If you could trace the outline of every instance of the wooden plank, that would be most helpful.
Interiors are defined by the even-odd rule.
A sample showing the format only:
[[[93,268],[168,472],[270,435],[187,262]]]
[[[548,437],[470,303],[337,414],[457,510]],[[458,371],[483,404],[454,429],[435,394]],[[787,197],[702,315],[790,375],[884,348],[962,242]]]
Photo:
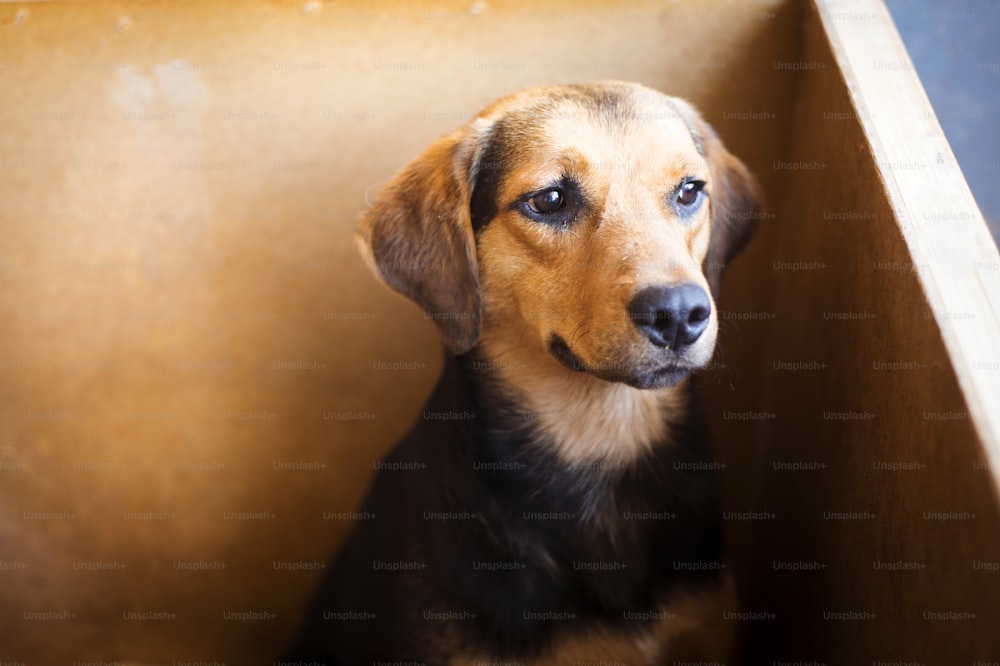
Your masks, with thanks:
[[[989,263],[996,254],[931,115],[907,126],[909,112],[894,109],[914,104],[920,85],[903,65],[910,97],[894,90],[898,79],[875,83],[853,72],[865,64],[899,57],[872,47],[895,33],[887,15],[872,3],[810,3],[802,17],[794,112],[786,150],[776,149],[771,170],[780,174],[780,187],[769,189],[775,211],[726,280],[723,308],[748,317],[730,319],[722,345],[733,386],[705,385],[726,488],[731,559],[746,610],[757,614],[743,623],[744,663],[990,663],[1000,654],[1000,639],[993,630],[1000,620],[1000,520],[990,457],[990,406],[955,363],[947,327],[978,326],[972,348],[960,350],[968,365],[988,346],[995,319],[991,289],[962,253]],[[886,139],[877,123],[899,124]],[[952,315],[965,310],[975,316],[964,321]],[[849,48],[840,32],[852,35]]]
[[[884,3],[880,0],[816,0],[816,5],[834,55],[875,159],[888,197],[924,289],[932,315],[939,328],[994,477],[994,484],[1000,489],[1000,256]]]

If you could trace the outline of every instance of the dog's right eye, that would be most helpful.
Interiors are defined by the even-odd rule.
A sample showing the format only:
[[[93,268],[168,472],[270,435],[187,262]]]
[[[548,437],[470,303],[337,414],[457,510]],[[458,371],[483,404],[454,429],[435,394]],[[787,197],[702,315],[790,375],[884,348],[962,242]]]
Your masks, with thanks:
[[[533,221],[560,228],[566,228],[575,221],[581,211],[585,206],[585,201],[582,197],[575,182],[568,179],[564,179],[553,185],[523,196],[516,205],[522,215]]]
[[[532,212],[538,215],[550,215],[561,209],[565,202],[566,196],[561,188],[551,188],[538,193],[528,198],[526,204]]]

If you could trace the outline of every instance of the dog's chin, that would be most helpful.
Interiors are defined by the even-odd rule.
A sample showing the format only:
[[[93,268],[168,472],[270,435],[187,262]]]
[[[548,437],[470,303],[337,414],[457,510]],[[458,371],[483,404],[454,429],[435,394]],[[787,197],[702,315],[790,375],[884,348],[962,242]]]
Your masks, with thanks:
[[[687,367],[671,365],[652,370],[623,377],[620,381],[638,389],[660,389],[676,386],[689,376],[696,369]]]
[[[623,383],[637,389],[647,390],[669,388],[677,385],[690,375],[698,367],[674,363],[669,363],[653,368],[635,368],[623,366],[596,366],[587,363],[571,350],[563,339],[556,334],[549,339],[548,352],[565,367],[573,371],[585,373],[605,381]]]

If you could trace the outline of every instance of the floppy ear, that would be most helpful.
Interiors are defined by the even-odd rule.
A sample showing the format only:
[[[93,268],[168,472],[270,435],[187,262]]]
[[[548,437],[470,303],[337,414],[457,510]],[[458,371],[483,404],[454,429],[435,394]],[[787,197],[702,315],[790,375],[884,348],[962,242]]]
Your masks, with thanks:
[[[470,217],[470,177],[473,173],[478,133],[473,123],[438,140],[403,169],[386,185],[360,223],[356,239],[369,266],[390,287],[419,304],[439,328],[449,349],[457,354],[465,353],[475,345],[480,333],[480,300],[477,257]]]
[[[746,244],[752,235],[764,201],[759,183],[742,162],[728,151],[714,130],[691,105],[681,100],[675,100],[675,104],[691,131],[692,135],[707,161],[712,178],[710,201],[712,220],[711,240],[704,264],[704,271],[715,300],[719,299],[722,273],[725,266]]]

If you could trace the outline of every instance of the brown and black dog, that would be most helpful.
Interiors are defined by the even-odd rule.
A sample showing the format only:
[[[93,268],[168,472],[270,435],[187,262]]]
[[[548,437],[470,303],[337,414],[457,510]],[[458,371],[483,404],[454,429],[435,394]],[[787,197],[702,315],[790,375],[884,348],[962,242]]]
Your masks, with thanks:
[[[345,666],[397,663],[446,665],[607,663],[644,665],[725,658],[734,599],[722,565],[721,513],[708,444],[689,378],[713,358],[718,325],[716,304],[723,267],[748,239],[760,198],[757,182],[688,103],[633,83],[598,82],[527,89],[493,103],[467,124],[432,145],[389,183],[360,225],[359,240],[370,265],[389,286],[421,305],[439,328],[450,351],[442,377],[418,423],[385,459],[384,468],[374,479],[363,509],[376,518],[358,523],[318,591],[289,659]]]

